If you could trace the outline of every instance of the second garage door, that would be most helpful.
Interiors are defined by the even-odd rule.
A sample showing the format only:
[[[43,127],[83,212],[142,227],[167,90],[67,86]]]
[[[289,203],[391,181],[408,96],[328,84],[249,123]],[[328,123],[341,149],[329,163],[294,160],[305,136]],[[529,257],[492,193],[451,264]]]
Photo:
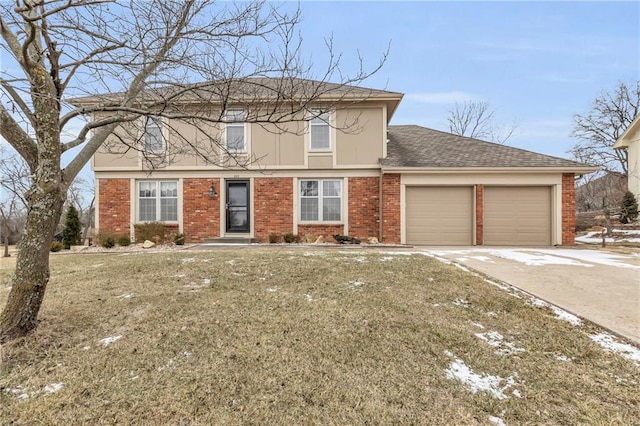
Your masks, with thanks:
[[[522,245],[543,246],[551,244],[551,187],[484,187],[484,212],[483,216],[484,234],[484,245]]]
[[[473,187],[437,187],[407,186],[406,191],[406,243],[411,244],[440,245],[469,245],[473,243],[472,237],[473,217]]]

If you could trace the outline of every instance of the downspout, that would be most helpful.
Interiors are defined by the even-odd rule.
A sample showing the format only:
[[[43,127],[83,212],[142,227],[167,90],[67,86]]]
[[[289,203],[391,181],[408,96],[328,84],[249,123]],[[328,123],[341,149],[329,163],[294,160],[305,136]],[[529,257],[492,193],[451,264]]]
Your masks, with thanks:
[[[383,240],[382,235],[383,237],[383,179],[384,171],[382,167],[382,159],[379,159],[380,164],[379,187],[379,235],[378,239],[381,243]]]

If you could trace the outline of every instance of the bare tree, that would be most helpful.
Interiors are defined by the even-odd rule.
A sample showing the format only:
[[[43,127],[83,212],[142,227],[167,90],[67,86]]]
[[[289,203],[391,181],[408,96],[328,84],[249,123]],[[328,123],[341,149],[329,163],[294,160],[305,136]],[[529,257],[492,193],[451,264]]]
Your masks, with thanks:
[[[20,228],[27,205],[24,195],[29,185],[30,178],[28,169],[25,163],[20,157],[5,146],[0,145],[0,232],[4,246],[4,257],[9,257],[9,247],[12,239],[15,240],[17,235],[21,232]]]
[[[625,150],[614,150],[613,145],[640,112],[640,80],[628,85],[623,82],[618,82],[617,86],[610,92],[603,92],[594,102],[589,112],[585,115],[575,114],[574,119],[574,126],[571,136],[579,140],[570,152],[577,160],[597,166],[606,171],[620,172],[627,173],[627,154]]]
[[[515,122],[508,126],[500,126],[495,123],[495,110],[491,108],[490,103],[483,101],[467,101],[461,104],[456,103],[455,108],[450,111],[447,119],[450,132],[457,135],[486,140],[502,144],[512,137],[517,129],[517,125]]]
[[[362,65],[352,76],[345,76],[339,68],[340,55],[334,53],[328,40],[329,60],[320,76],[314,75],[301,57],[301,40],[297,28],[300,18],[300,10],[288,13],[269,2],[216,3],[212,0],[169,0],[153,2],[114,0],[16,0],[14,4],[0,3],[0,45],[13,60],[0,77],[0,134],[24,159],[33,178],[25,197],[28,205],[25,233],[18,256],[7,303],[0,317],[0,341],[7,341],[35,330],[37,317],[49,278],[49,249],[70,185],[91,156],[110,138],[120,138],[121,145],[115,144],[104,149],[144,150],[137,126],[145,120],[159,117],[186,122],[199,128],[197,141],[186,135],[176,134],[174,147],[167,147],[166,152],[180,155],[185,150],[214,164],[233,165],[233,157],[218,154],[223,147],[210,130],[212,125],[225,119],[225,112],[230,105],[262,105],[259,109],[248,108],[248,115],[237,119],[245,122],[272,123],[286,127],[286,123],[306,117],[319,100],[331,100],[321,108],[333,108],[331,103],[353,99],[352,90],[358,89],[360,97],[367,90],[354,87],[382,66],[386,52],[368,73]],[[149,168],[172,161],[163,155],[148,155]],[[65,167],[61,167],[61,155],[73,148],[80,150]],[[339,84],[327,83],[339,78]]]

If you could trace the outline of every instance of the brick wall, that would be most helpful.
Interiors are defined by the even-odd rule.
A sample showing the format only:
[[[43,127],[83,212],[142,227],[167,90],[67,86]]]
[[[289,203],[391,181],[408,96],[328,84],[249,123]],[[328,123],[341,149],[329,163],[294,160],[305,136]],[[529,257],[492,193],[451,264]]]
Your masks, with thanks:
[[[306,236],[310,235],[314,237],[314,239],[320,236],[324,237],[326,242],[335,243],[333,235],[337,234],[344,235],[344,226],[342,225],[309,224],[302,225],[298,225],[298,234],[303,240]]]
[[[99,217],[99,230],[129,235],[131,231],[130,226],[130,214],[131,210],[130,195],[130,179],[98,179],[99,207],[98,205]]]
[[[379,238],[379,178],[375,177],[354,177],[348,179],[348,210],[349,214],[348,235],[364,240],[368,237],[375,237]]]
[[[481,184],[476,184],[476,212],[476,245],[483,245],[483,211],[484,205],[483,194],[484,186]]]
[[[570,173],[562,174],[562,245],[575,245],[575,215],[576,211],[575,200],[575,181],[574,174]]]
[[[382,242],[387,243],[400,243],[401,236],[400,235],[401,224],[400,209],[400,174],[385,174],[383,177],[383,183],[382,206],[383,210],[382,215],[383,225]]]
[[[218,194],[222,191],[220,179],[212,179],[194,178],[194,179],[183,179],[183,230],[187,242],[203,242],[204,238],[211,237],[218,237],[220,232],[220,200],[219,195],[213,198],[209,198],[209,188],[213,184]]]
[[[286,178],[258,178],[254,179],[254,235],[261,242],[268,242],[268,237],[272,232],[280,236],[293,232],[293,178],[288,177]]]

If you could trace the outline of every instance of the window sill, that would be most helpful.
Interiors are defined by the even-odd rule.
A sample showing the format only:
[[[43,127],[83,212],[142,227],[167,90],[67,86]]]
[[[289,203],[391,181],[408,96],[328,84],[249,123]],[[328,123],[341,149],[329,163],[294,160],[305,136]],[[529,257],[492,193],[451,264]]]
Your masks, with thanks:
[[[325,225],[336,226],[340,226],[344,225],[344,222],[340,221],[299,221],[298,224],[301,225],[318,225],[320,226]]]

